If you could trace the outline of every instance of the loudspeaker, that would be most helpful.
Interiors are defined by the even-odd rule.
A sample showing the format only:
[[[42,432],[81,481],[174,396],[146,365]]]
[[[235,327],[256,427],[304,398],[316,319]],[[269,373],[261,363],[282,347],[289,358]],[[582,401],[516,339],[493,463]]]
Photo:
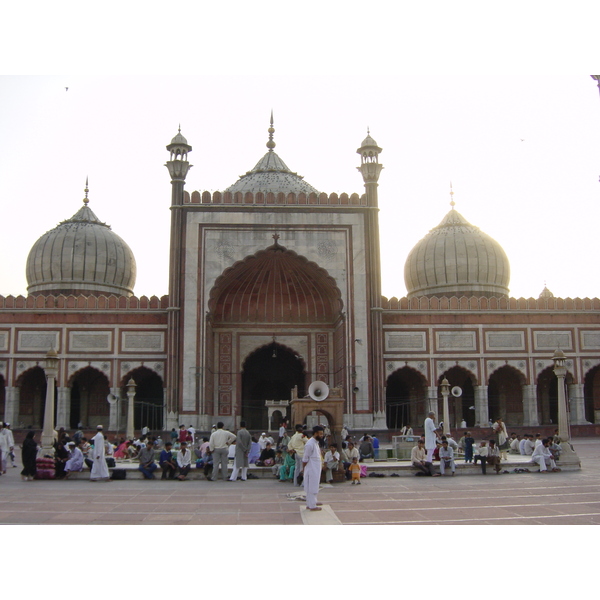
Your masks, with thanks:
[[[451,390],[451,394],[455,397],[460,397],[462,394],[462,389],[458,386],[454,386]]]
[[[308,389],[308,393],[311,398],[316,401],[321,401],[327,398],[329,394],[329,389],[328,385],[321,381],[315,381],[311,383]]]

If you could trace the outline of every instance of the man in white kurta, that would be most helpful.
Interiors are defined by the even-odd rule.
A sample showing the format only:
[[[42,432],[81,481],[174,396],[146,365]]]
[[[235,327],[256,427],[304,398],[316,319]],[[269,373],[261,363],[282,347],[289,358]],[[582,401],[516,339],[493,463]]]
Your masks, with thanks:
[[[320,505],[317,501],[322,468],[322,457],[319,442],[324,436],[324,428],[316,425],[313,429],[313,435],[305,446],[302,460],[303,466],[303,482],[306,498],[306,506],[308,510],[315,511],[321,510]]]
[[[97,434],[92,439],[93,444],[92,457],[93,462],[90,474],[90,481],[109,481],[109,472],[105,457],[105,442],[102,425],[97,425]]]
[[[432,464],[433,460],[433,453],[436,447],[437,437],[437,429],[434,421],[435,413],[432,411],[428,413],[428,417],[425,419],[424,426],[425,443],[425,447],[427,454],[426,461]]]
[[[549,449],[549,444],[548,439],[543,439],[541,444],[535,447],[532,456],[532,461],[538,463],[540,467],[540,472],[547,473],[549,465],[553,472],[560,471],[556,466],[556,464]]]

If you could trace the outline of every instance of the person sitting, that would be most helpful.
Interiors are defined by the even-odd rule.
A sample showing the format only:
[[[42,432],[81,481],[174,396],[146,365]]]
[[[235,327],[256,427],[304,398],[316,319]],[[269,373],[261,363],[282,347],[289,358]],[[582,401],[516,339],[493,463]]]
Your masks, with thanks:
[[[511,439],[509,445],[509,453],[512,454],[520,454],[520,445],[521,437],[515,433],[511,433]]]
[[[296,462],[295,452],[291,450],[284,455],[283,459],[283,463],[279,471],[279,481],[293,481],[295,472]]]
[[[555,462],[549,449],[549,439],[544,438],[538,446],[534,450],[532,456],[532,462],[539,464],[541,473],[548,473],[548,464],[553,472],[557,472],[560,471]]]
[[[279,473],[284,461],[283,454],[282,450],[276,450],[275,457],[275,461],[273,467],[272,465],[272,470],[274,477],[279,478]]]
[[[453,438],[450,433],[445,436],[448,442],[448,446],[454,450],[456,452],[459,448],[458,444]],[[444,439],[444,436],[442,436],[442,443]]]
[[[180,450],[177,455],[177,463],[179,471],[179,475],[176,477],[181,481],[185,481],[191,467],[191,451],[187,447],[187,442],[181,442],[180,446]]]
[[[531,456],[535,447],[534,436],[531,434],[527,434],[527,438],[524,444],[524,448],[525,454]]]
[[[369,436],[365,434],[360,445],[359,449],[360,461],[367,459],[374,458],[374,450],[373,445]]]
[[[486,475],[486,469],[488,452],[489,450],[486,444],[487,444],[484,439],[479,445],[473,459],[475,466],[479,460],[481,463],[481,468],[482,474]]]
[[[411,455],[411,465],[417,469],[416,476],[436,476],[440,474],[434,474],[432,463],[426,461],[426,452],[424,448],[424,440],[418,440],[417,445],[412,448]]]
[[[440,469],[441,475],[444,475],[446,467],[450,466],[452,473],[453,477],[455,473],[454,449],[449,444],[448,439],[442,441],[442,446],[439,452],[440,460]]]
[[[558,461],[561,453],[562,449],[561,445],[555,442],[553,437],[551,435],[548,439],[548,447],[552,455],[552,458],[556,461]]]
[[[138,457],[140,464],[138,468],[143,475],[145,479],[155,479],[154,472],[157,468],[154,458],[155,451],[154,450],[153,444],[150,440],[140,451]]]
[[[161,452],[159,458],[159,464],[162,470],[161,480],[170,479],[174,479],[177,471],[177,465],[173,458],[172,451],[172,442],[167,442],[164,449]]]
[[[343,464],[346,474],[346,479],[349,480],[351,479],[351,473],[349,468],[352,463],[355,457],[358,461],[360,457],[359,452],[352,441],[347,441],[347,448],[342,450],[342,456]]]
[[[55,479],[63,479],[65,476],[65,466],[67,461],[69,457],[69,453],[66,447],[67,442],[64,441],[65,437],[63,436],[57,443],[54,457],[55,463]]]
[[[65,474],[65,478],[68,478],[71,472],[81,472],[83,469],[84,459],[83,454],[80,448],[79,449],[80,442],[75,442],[71,441],[73,442],[69,442],[67,446],[70,453],[68,459],[65,464],[64,470]]]
[[[496,444],[494,439],[489,440],[489,444],[487,460],[487,464],[494,466],[497,475],[502,470],[500,465],[501,461],[500,449]]]
[[[273,466],[275,461],[275,453],[270,442],[266,442],[266,445],[264,449],[261,453],[259,459],[256,463],[257,466]]]
[[[337,444],[333,443],[329,445],[329,449],[326,453],[324,459],[324,465],[326,469],[326,476],[325,481],[329,483],[333,483],[333,470],[337,470],[339,465],[340,458],[340,454],[337,450]]]
[[[261,450],[260,445],[257,440],[255,436],[252,437],[251,447],[248,459],[249,464],[256,464],[260,457]]]

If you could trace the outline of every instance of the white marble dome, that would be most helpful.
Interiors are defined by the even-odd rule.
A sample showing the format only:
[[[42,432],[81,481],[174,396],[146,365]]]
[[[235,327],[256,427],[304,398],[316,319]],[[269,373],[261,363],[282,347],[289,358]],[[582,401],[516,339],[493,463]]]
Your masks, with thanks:
[[[508,259],[500,244],[478,228],[470,224],[460,213],[453,209],[444,218],[441,223],[416,244],[409,254],[405,264],[404,276],[409,298],[417,296],[473,296],[500,297],[509,295],[510,266]]]
[[[87,197],[86,204],[73,216],[39,238],[30,251],[27,261],[26,272],[29,294],[79,294],[106,295],[110,294],[132,296],[136,277],[136,263],[133,253],[124,240],[111,230],[110,226],[101,222],[87,205]]]

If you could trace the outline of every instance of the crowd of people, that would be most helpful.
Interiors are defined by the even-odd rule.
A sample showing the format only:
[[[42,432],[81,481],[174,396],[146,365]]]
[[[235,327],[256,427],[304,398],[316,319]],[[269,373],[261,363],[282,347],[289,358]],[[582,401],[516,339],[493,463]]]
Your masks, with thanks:
[[[120,462],[137,462],[139,470],[147,480],[156,478],[155,472],[161,472],[161,479],[186,481],[192,467],[202,469],[207,480],[215,481],[220,477],[228,482],[256,477],[247,471],[251,464],[271,468],[273,476],[281,482],[291,482],[295,487],[302,484],[306,444],[314,435],[305,425],[296,425],[291,436],[285,420],[279,428],[277,440],[264,432],[254,437],[242,422],[236,435],[225,429],[222,422],[214,424],[209,437],[200,437],[191,425],[172,429],[168,440],[152,435],[148,427],[142,428],[140,437],[132,439],[119,438],[110,442],[99,424],[95,436],[87,440],[80,428],[71,437],[63,428],[54,433],[54,478],[68,479],[71,473],[83,471],[85,466],[90,467],[90,481],[109,481],[109,468],[119,467]],[[558,432],[544,439],[540,434],[508,435],[505,424],[498,418],[492,427],[492,438],[477,442],[467,429],[457,443],[450,434],[442,434],[442,423],[435,425],[435,413],[430,413],[424,423],[424,433],[412,449],[410,460],[417,476],[440,476],[449,471],[454,477],[459,456],[467,463],[480,464],[482,473],[490,466],[500,474],[502,462],[508,460],[508,453],[530,456],[543,473],[560,471],[557,465],[562,448]],[[379,458],[379,441],[376,436],[366,433],[356,441],[345,426],[342,430],[340,447],[333,439],[329,427],[323,427],[318,440],[319,458],[326,482],[333,482],[335,471],[343,471],[345,479],[360,485],[360,478],[366,476],[367,463]],[[35,439],[35,431],[29,430],[22,446],[22,480],[31,481],[36,475],[36,463],[41,450]],[[0,423],[0,475],[5,474],[9,460],[15,468],[14,439],[9,423]],[[403,435],[412,436],[412,427],[404,426]],[[229,460],[233,460],[233,470],[229,476]],[[439,473],[434,469],[434,462],[439,463]]]
[[[457,443],[450,434],[441,434],[443,423],[435,424],[435,412],[430,412],[424,423],[424,433],[413,448],[411,454],[411,462],[416,471],[415,476],[442,476],[449,468],[453,477],[456,471],[456,461],[459,450],[466,463],[480,464],[482,474],[486,474],[488,466],[492,466],[498,475],[501,471],[502,461],[508,461],[508,453],[531,456],[532,462],[537,463],[542,473],[557,472],[562,470],[556,466],[562,450],[560,437],[557,429],[552,437],[542,438],[541,433],[520,435],[513,432],[509,437],[503,420],[499,417],[492,425],[492,438],[477,443],[469,431],[465,431]],[[433,465],[434,461],[439,461],[440,472],[436,473]]]

